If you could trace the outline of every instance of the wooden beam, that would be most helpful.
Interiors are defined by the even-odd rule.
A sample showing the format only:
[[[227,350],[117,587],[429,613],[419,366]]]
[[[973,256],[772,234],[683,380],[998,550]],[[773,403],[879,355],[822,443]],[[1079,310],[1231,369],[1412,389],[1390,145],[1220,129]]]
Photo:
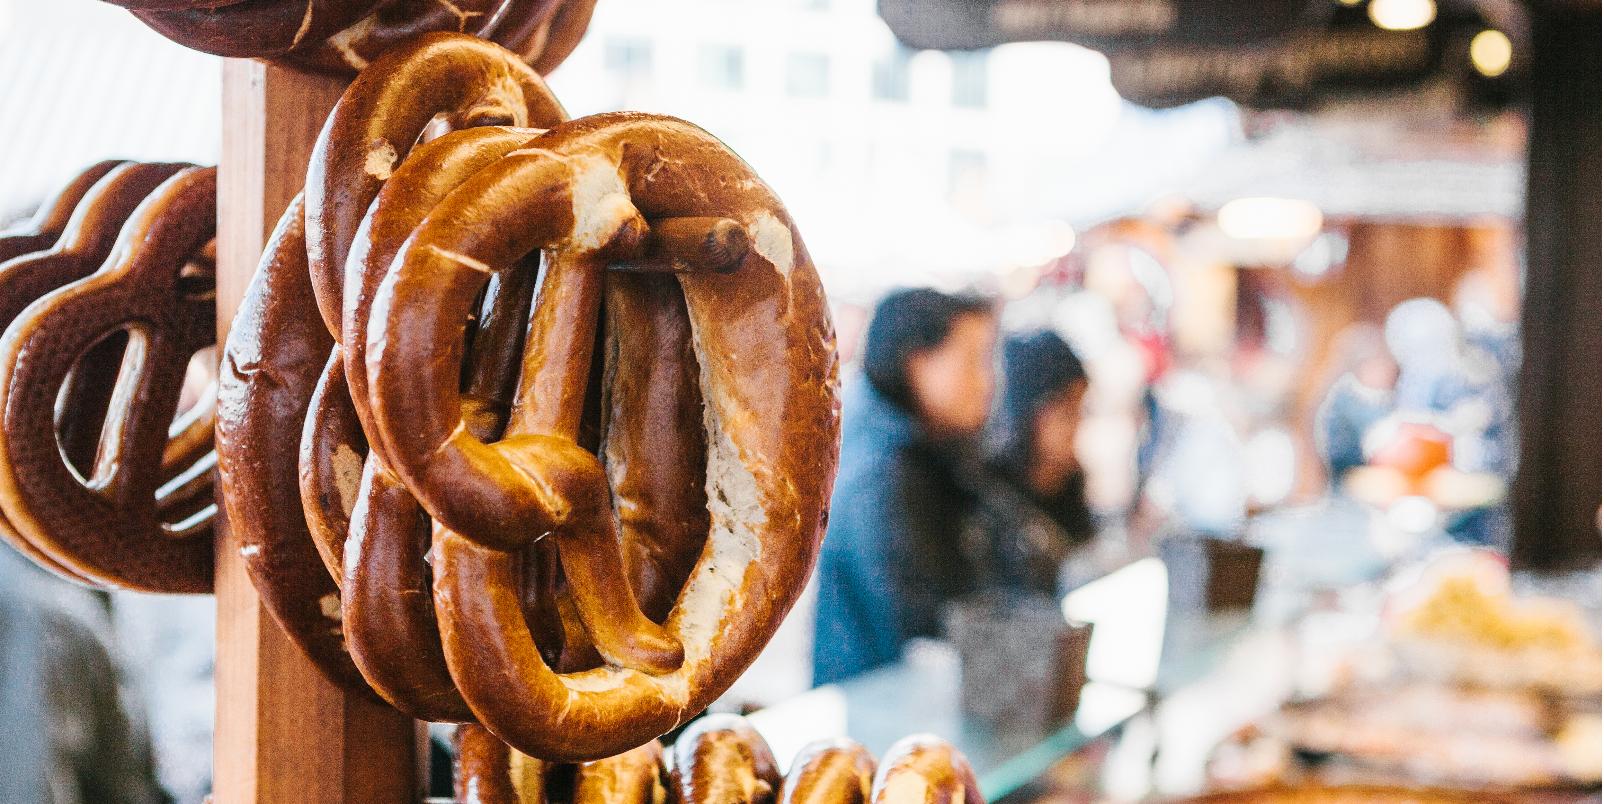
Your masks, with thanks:
[[[261,604],[225,522],[219,522],[216,593],[218,608],[214,804],[411,804],[422,799],[426,762],[420,759],[421,726],[398,711],[347,695],[324,678],[287,638]],[[303,74],[246,60],[226,59],[222,79],[223,128],[219,194],[218,261],[218,339],[222,343],[274,224],[303,184],[307,162],[322,124],[346,85],[342,80]]]

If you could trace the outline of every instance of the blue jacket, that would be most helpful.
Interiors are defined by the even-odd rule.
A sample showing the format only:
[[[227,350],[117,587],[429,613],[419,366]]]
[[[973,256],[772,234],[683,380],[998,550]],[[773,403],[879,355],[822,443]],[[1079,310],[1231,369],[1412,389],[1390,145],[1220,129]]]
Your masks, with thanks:
[[[973,583],[958,546],[965,519],[975,500],[958,478],[960,448],[928,442],[913,416],[880,396],[860,374],[848,383],[844,407],[844,429],[840,468],[832,499],[831,516],[818,564],[819,592],[814,649],[814,685],[837,682],[897,660],[902,643],[912,636],[939,636],[941,602],[966,592]]]

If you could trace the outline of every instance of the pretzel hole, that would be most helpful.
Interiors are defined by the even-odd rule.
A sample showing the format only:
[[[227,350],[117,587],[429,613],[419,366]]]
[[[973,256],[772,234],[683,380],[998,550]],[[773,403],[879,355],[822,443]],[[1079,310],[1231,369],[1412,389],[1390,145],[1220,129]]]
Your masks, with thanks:
[[[104,336],[83,353],[74,364],[58,392],[54,415],[57,444],[64,462],[73,472],[78,481],[87,485],[86,477],[93,474],[108,410],[119,375],[124,353],[129,341],[127,329],[118,329]]]
[[[177,290],[180,297],[187,301],[206,301],[214,299],[216,294],[216,241],[214,238],[198,251],[180,270],[177,282]]]

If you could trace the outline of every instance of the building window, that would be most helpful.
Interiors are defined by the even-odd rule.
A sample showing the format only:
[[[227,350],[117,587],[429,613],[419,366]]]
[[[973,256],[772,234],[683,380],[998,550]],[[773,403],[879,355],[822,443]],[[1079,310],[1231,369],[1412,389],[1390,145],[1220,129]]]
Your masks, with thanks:
[[[703,87],[722,90],[738,90],[743,87],[744,79],[743,51],[737,47],[705,44],[699,47],[698,58],[699,81]]]
[[[827,96],[829,91],[829,58],[826,54],[808,53],[790,53],[787,62],[787,94],[794,97],[819,98]]]
[[[912,51],[899,43],[893,52],[885,58],[878,60],[873,64],[872,87],[872,95],[875,100],[906,101],[910,98],[910,66]]]
[[[949,53],[953,69],[953,83],[952,102],[955,107],[966,108],[985,108],[987,99],[987,50],[953,52]]]
[[[604,65],[609,70],[631,76],[643,75],[649,73],[651,68],[651,44],[649,40],[616,37],[607,39],[604,52]]]

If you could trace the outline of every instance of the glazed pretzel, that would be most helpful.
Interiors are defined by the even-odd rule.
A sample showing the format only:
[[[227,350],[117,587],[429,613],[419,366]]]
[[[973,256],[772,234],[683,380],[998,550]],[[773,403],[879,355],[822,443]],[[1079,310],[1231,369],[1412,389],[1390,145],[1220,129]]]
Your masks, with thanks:
[[[663,752],[660,744],[654,740],[622,754],[604,759],[579,763],[575,770],[572,804],[666,804],[667,790],[664,782]]]
[[[674,761],[668,788],[671,804],[775,804],[783,783],[770,747],[745,718],[730,714],[712,714],[697,720],[680,734],[673,746]]]
[[[209,271],[199,268],[215,230],[216,169],[125,166],[124,174],[171,175],[141,203],[120,231],[110,259],[93,274],[38,298],[12,322],[0,344],[0,498],[7,518],[25,540],[77,575],[107,586],[159,592],[207,592],[212,585],[210,458],[193,459],[195,451],[210,450],[205,438],[170,439],[207,415],[203,406],[187,420],[173,421],[189,357],[214,341],[214,295]],[[105,420],[105,431],[85,480],[69,462],[56,436],[57,399],[70,374],[79,373],[72,385],[94,378],[80,359],[110,335],[126,330],[129,343]]]
[[[434,555],[436,605],[452,676],[479,720],[521,751],[551,759],[583,759],[617,754],[671,728],[710,702],[750,663],[794,601],[816,556],[838,445],[839,415],[833,335],[816,276],[782,206],[733,154],[703,131],[669,118],[616,113],[564,124],[496,163],[453,192],[412,234],[377,294],[367,337],[371,440],[436,520]],[[615,528],[607,475],[595,457],[576,444],[605,265],[647,252],[689,254],[731,229],[745,233],[733,275],[704,270],[680,274],[707,409],[709,540],[662,628],[640,614],[618,549],[642,536]],[[466,433],[453,365],[461,363],[455,334],[487,273],[541,247],[549,251],[513,417],[503,441],[486,446]],[[608,665],[589,672],[557,676],[546,664],[524,626],[517,598],[519,551],[545,533],[553,533],[580,618]],[[643,425],[645,416],[628,415],[610,420],[605,439]],[[643,401],[614,398],[613,408],[640,408]]]
[[[44,204],[31,221],[0,240],[0,256],[13,255],[0,266],[0,332],[4,331],[27,306],[46,293],[89,275],[106,260],[121,228],[140,201],[181,165],[127,166],[118,160],[99,163],[78,176],[51,201]],[[69,462],[81,473],[92,471],[107,400],[95,392],[106,387],[106,374],[114,383],[124,347],[114,337],[87,352],[66,382],[67,392],[56,418],[56,431]],[[20,534],[0,516],[0,537],[42,566],[76,582],[92,583],[89,579],[59,563]]]
[[[467,724],[458,727],[455,738],[456,755],[454,773],[454,786],[457,801],[479,804],[546,804],[547,776],[551,769],[549,764],[522,754],[512,749],[481,727]]]
[[[376,163],[365,158],[374,142],[412,144],[437,117],[459,126],[500,119],[552,119],[561,109],[531,69],[498,47],[463,35],[428,35],[386,57],[346,91],[318,140],[308,187],[329,187],[335,201],[292,207],[283,220],[230,334],[223,365],[224,406],[219,429],[219,448],[226,501],[241,512],[230,519],[255,583],[274,617],[327,675],[346,687],[371,693],[350,652],[380,658],[380,649],[362,650],[373,631],[364,615],[407,624],[413,629],[388,635],[389,642],[419,649],[389,675],[377,659],[367,662],[380,693],[416,716],[440,720],[472,719],[452,688],[438,683],[412,686],[417,680],[450,680],[441,657],[429,662],[429,644],[438,658],[438,637],[411,639],[435,633],[426,584],[418,601],[405,598],[392,585],[371,608],[358,607],[347,621],[338,582],[345,575],[345,543],[353,509],[362,506],[358,523],[366,537],[370,514],[390,526],[375,533],[402,536],[417,519],[392,484],[361,484],[367,447],[343,382],[328,379],[343,362],[330,334],[339,332],[341,272],[329,266],[342,265],[369,205],[405,152]],[[362,581],[384,576],[378,562],[394,574],[410,567],[404,557],[388,554],[352,568],[363,570]],[[328,247],[316,248],[301,227],[339,235],[322,238]],[[321,321],[313,294],[331,292],[333,299],[319,299],[332,314]],[[495,134],[515,145],[533,133]],[[309,255],[321,255],[322,274],[313,273]],[[363,231],[387,232],[379,217]],[[324,288],[312,289],[314,276],[325,278]],[[301,432],[303,445],[284,436]],[[341,152],[354,150],[357,159],[341,158]]]
[[[129,8],[152,29],[187,47],[220,56],[256,57],[299,69],[335,74],[354,75],[393,49],[422,34],[444,32],[464,34],[491,41],[508,48],[546,75],[571,53],[587,27],[596,0],[106,0]]]
[[[875,758],[862,746],[846,737],[815,741],[805,746],[794,759],[784,784],[779,804],[867,804],[877,768]]]
[[[951,744],[933,735],[925,734],[906,737],[894,744],[882,757],[870,796],[870,804],[965,804],[971,802],[984,802],[975,776],[966,758]]]
[[[356,23],[384,4],[387,0],[245,0],[241,2],[214,2],[210,0],[155,0],[159,7],[149,5],[153,0],[109,0],[133,9],[133,14],[150,27],[173,41],[196,50],[224,57],[266,57],[282,55],[301,45],[319,42]]]

